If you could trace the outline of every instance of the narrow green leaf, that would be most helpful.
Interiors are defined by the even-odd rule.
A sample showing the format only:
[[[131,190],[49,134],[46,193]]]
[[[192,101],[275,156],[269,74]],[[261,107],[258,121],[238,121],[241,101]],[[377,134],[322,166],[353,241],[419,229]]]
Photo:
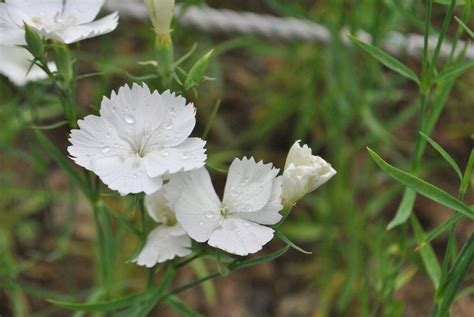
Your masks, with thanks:
[[[455,224],[466,216],[460,213],[456,213],[456,214],[444,222],[429,233],[422,242],[418,245],[417,249],[419,249],[423,248],[426,243],[429,243],[443,233],[449,229]]]
[[[30,126],[31,129],[38,130],[50,130],[55,129],[57,128],[68,124],[68,121],[64,120],[48,125],[40,126]]]
[[[186,306],[178,297],[174,296],[171,296],[165,299],[165,303],[172,308],[182,316],[187,317],[199,317],[204,316],[199,313]]]
[[[229,265],[229,269],[233,270],[246,268],[254,266],[263,263],[271,261],[279,257],[287,252],[289,248],[289,246],[288,245],[283,248],[277,251],[267,255],[252,259],[246,260],[241,262],[237,262],[234,264]]]
[[[409,187],[416,191],[422,195],[447,207],[463,214],[472,219],[474,219],[474,211],[472,210],[466,205],[448,193],[447,193],[433,185],[408,173],[394,167],[385,162],[379,155],[369,148],[368,149],[369,153],[374,160],[379,166],[384,171],[393,178],[404,185]]]
[[[404,191],[403,197],[394,217],[387,226],[387,230],[390,230],[406,222],[411,214],[415,199],[416,199],[416,193],[413,189],[406,187]]]
[[[452,0],[432,0],[435,2],[440,4],[449,5],[451,4]],[[456,3],[454,4],[459,5],[463,5],[465,2],[465,0],[457,0],[455,1]]]
[[[442,317],[448,315],[448,311],[455,298],[457,293],[458,293],[462,283],[466,277],[474,261],[474,234],[471,233],[470,237],[464,245],[447,275],[437,292],[436,297],[441,300],[436,316]]]
[[[422,137],[426,139],[435,150],[444,158],[447,163],[451,165],[451,166],[458,176],[461,181],[462,179],[462,173],[458,165],[450,154],[445,151],[441,146],[430,137],[422,132],[419,132]]]
[[[166,289],[171,283],[173,281],[176,274],[176,270],[174,267],[170,266],[168,270],[157,287],[153,289],[153,291],[149,297],[143,303],[134,313],[126,314],[126,316],[144,317],[148,315],[163,297]]]
[[[349,39],[358,46],[363,49],[386,66],[396,72],[407,78],[411,79],[419,85],[420,82],[417,76],[412,70],[390,55],[386,53],[380,49],[370,44],[360,40],[353,36],[349,35]]]
[[[442,80],[451,80],[457,78],[470,68],[474,66],[474,60],[470,60],[472,61],[468,61],[462,62],[451,67],[443,71],[437,75],[433,81],[433,83],[435,83]]]
[[[118,299],[96,303],[74,303],[61,301],[51,300],[51,299],[47,301],[57,306],[71,310],[80,311],[108,311],[122,308],[134,305],[134,304],[143,300],[149,296],[152,290],[144,292],[123,297]]]
[[[430,244],[428,242],[420,251],[421,257],[425,268],[432,281],[436,290],[439,286],[441,275],[441,268],[434,252]],[[415,238],[419,242],[425,240],[425,233],[422,228],[415,216],[411,216],[411,220]]]
[[[460,197],[464,197],[464,196],[467,191],[469,184],[472,180],[471,176],[472,174],[474,162],[474,150],[471,150],[471,151],[465,171],[461,181],[461,184],[459,192],[460,193]]]
[[[305,254],[312,254],[312,252],[308,251],[305,250],[297,245],[285,236],[280,230],[276,230],[276,236],[285,243],[292,248],[293,248],[298,251]]]
[[[455,16],[454,18],[468,34],[471,38],[474,38],[474,32],[471,30],[470,29],[462,20]]]
[[[89,187],[87,183],[75,169],[65,155],[52,143],[49,140],[40,130],[34,130],[38,140],[58,164],[81,189],[84,193],[84,194],[90,198],[92,197],[91,189]]]

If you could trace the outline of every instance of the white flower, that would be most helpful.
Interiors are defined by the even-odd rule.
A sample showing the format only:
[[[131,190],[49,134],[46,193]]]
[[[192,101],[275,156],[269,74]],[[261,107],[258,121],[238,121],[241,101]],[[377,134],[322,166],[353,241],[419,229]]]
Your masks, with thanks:
[[[326,182],[336,174],[336,171],[332,168],[330,164],[320,157],[312,155],[311,149],[306,145],[300,146],[299,141],[296,141],[290,149],[286,160],[284,173],[283,173],[282,196],[282,202],[284,206],[289,206],[301,198],[306,194],[313,191]]]
[[[179,223],[177,223],[174,214],[167,205],[165,195],[167,184],[162,189],[151,195],[147,195],[145,199],[146,208],[150,217],[160,224],[157,228],[150,232],[145,245],[138,256],[132,261],[139,265],[148,267],[152,267],[157,263],[161,263],[174,258],[186,256],[191,253],[191,240]]]
[[[219,199],[212,185],[209,173],[205,168],[173,176],[170,181],[166,194],[170,209],[175,211],[177,220],[191,238],[199,242],[208,241],[209,245],[231,253],[243,256],[259,251],[263,246],[272,239],[274,230],[263,225],[275,224],[282,218],[279,212],[282,208],[280,201],[281,189],[281,177],[277,177],[278,169],[274,169],[271,164],[256,163],[254,159],[245,158],[241,160],[235,159],[230,166],[222,202]]]
[[[170,27],[173,16],[175,4],[175,0],[145,0],[145,4],[151,21],[153,25],[155,32],[159,34],[170,34]]]
[[[27,82],[44,79],[48,77],[46,73],[42,69],[35,65],[30,69],[31,62],[34,58],[27,50],[23,48],[0,45],[0,74],[2,74],[9,78],[16,86],[24,86]],[[57,66],[53,63],[49,63],[48,65],[51,71],[55,71]]]
[[[68,44],[88,38],[111,32],[117,27],[118,21],[118,12],[113,13],[101,19],[94,21],[105,0],[6,0],[6,3],[0,3],[0,43],[9,46],[24,44],[24,22],[46,37]]]
[[[185,99],[172,93],[169,90],[160,95],[156,90],[152,94],[146,85],[140,86],[134,83],[132,88],[126,85],[120,88],[117,94],[113,91],[110,99],[105,97],[101,103],[100,116],[90,115],[78,121],[79,129],[71,130],[70,141],[72,145],[68,147],[68,151],[77,164],[97,174],[105,184],[114,190],[118,190],[122,195],[143,192],[150,194],[161,188],[163,181],[162,177],[182,171],[188,171],[202,167],[206,158],[204,147],[205,143],[202,139],[189,137],[195,125],[195,107],[191,104],[187,104]]]

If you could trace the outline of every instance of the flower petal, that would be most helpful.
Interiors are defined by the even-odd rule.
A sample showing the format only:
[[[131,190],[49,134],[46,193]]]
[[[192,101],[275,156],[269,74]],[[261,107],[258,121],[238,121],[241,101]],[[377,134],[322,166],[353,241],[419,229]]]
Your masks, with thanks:
[[[209,172],[204,168],[193,171],[179,174],[171,178],[168,187],[166,195],[170,207],[175,211],[177,220],[191,238],[199,242],[203,242],[207,240],[219,225],[219,212],[221,204],[217,195],[212,185]]]
[[[24,36],[23,22],[30,23],[30,18],[24,14],[21,10],[13,6],[4,3],[0,3],[0,44],[10,46],[20,45],[25,43]]]
[[[0,74],[4,74],[6,76],[17,86],[24,86],[27,82],[44,79],[48,77],[44,71],[36,65],[30,68],[31,60],[33,60],[33,56],[25,49],[23,48],[0,45],[0,60],[2,61],[0,64]],[[53,63],[49,63],[49,67],[53,70],[56,70],[56,65]]]
[[[229,216],[223,220],[222,225],[216,229],[209,239],[208,244],[215,247],[236,255],[245,256],[249,254],[255,253],[258,251],[273,238],[273,229],[263,226],[247,220],[231,216]]]
[[[166,188],[169,185],[164,185],[161,189],[150,195],[145,195],[145,205],[149,215],[154,220],[159,223],[166,223],[171,212],[173,213],[167,205],[167,201],[165,195]]]
[[[186,104],[186,100],[182,96],[177,96],[169,90],[167,90],[161,94],[162,101],[162,105],[168,109],[167,116],[163,121],[161,129],[154,136],[155,142],[159,142],[166,147],[171,147],[182,143],[191,133],[194,128],[196,121],[195,117],[196,111],[192,103]]]
[[[271,225],[278,223],[282,219],[282,215],[278,212],[283,208],[281,201],[282,185],[282,177],[280,176],[272,180],[272,189],[270,198],[267,204],[261,209],[257,211],[253,212],[241,212],[233,213],[233,217],[234,216],[246,219],[260,224]]]
[[[176,235],[172,234],[175,229],[174,226],[170,227],[164,226],[159,226],[148,234],[147,242],[144,247],[136,259],[132,261],[142,266],[152,267],[157,263],[161,263],[174,258],[177,256],[181,257],[189,255],[191,252],[191,239],[186,235]]]
[[[113,190],[118,190],[122,196],[132,193],[137,193],[144,192],[147,194],[151,194],[158,190],[162,187],[163,181],[161,177],[150,177],[146,172],[143,160],[137,156],[117,157],[119,156],[110,156],[95,160],[91,162],[91,170],[99,176],[101,180]]]
[[[47,13],[49,15],[54,16],[54,15],[62,12],[63,8],[63,0],[6,0],[5,3],[10,7],[14,6],[26,15],[31,17],[40,16],[42,12],[43,14]]]
[[[261,161],[256,163],[254,158],[238,160],[236,157],[230,166],[224,192],[223,205],[228,208],[232,212],[250,212],[262,209],[269,201],[272,189],[272,182],[278,173],[278,169],[272,168],[272,164],[265,164]]]
[[[87,23],[93,21],[99,12],[105,1],[106,0],[79,0],[81,1],[74,0],[70,0],[65,2],[64,11],[63,9],[64,14],[69,14],[73,16],[77,19],[78,24]]]
[[[125,157],[131,155],[129,144],[119,137],[119,133],[113,125],[103,118],[92,115],[89,115],[82,120],[78,120],[78,125],[80,129],[75,129],[71,131],[69,140],[72,145],[68,147],[68,152],[77,164],[86,168],[92,170],[91,166],[93,161],[104,157]]]
[[[154,151],[147,154],[144,158],[147,171],[149,175],[153,177],[168,174],[173,174],[179,172],[193,170],[204,166],[204,163],[207,157],[204,147],[206,142],[199,138],[188,138],[182,143],[174,147],[166,148],[160,151]]]
[[[70,26],[63,30],[59,31],[49,31],[43,28],[35,27],[35,29],[46,37],[60,41],[64,43],[69,44],[85,39],[92,38],[104,34],[111,32],[117,27],[118,23],[118,14],[119,13],[115,12],[111,14],[104,17],[100,19],[86,24],[74,25]]]

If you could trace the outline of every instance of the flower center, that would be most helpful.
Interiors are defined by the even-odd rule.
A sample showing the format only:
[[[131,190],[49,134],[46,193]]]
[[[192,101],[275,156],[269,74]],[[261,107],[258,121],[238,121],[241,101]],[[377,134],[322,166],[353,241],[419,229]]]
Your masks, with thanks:
[[[175,215],[171,212],[170,212],[164,217],[163,221],[164,219],[163,223],[167,226],[174,226],[177,222]]]
[[[222,217],[225,218],[230,214],[230,210],[226,207],[224,207],[219,210],[219,211]]]

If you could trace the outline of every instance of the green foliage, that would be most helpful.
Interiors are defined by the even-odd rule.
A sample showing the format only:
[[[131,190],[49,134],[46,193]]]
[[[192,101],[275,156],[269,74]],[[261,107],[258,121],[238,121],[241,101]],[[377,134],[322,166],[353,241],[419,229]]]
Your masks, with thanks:
[[[2,78],[0,84],[2,127],[0,131],[0,147],[9,166],[0,168],[1,183],[0,212],[0,287],[5,294],[14,316],[28,316],[32,313],[28,304],[30,297],[39,299],[43,309],[38,315],[63,315],[65,309],[74,311],[76,316],[91,314],[95,316],[146,316],[158,305],[166,305],[184,316],[201,316],[177,296],[186,290],[201,286],[207,295],[203,300],[212,303],[215,279],[247,272],[237,270],[275,261],[279,276],[297,276],[318,291],[320,301],[315,313],[322,316],[350,314],[356,310],[362,316],[402,316],[406,307],[395,295],[410,286],[414,274],[431,282],[436,292],[433,316],[443,316],[460,294],[472,262],[472,237],[457,251],[456,236],[457,224],[462,220],[472,221],[474,210],[462,200],[471,191],[474,154],[472,150],[463,171],[460,163],[464,162],[462,142],[453,142],[456,153],[444,150],[442,134],[458,140],[469,138],[469,128],[443,122],[470,108],[469,82],[474,64],[455,51],[446,59],[440,59],[441,46],[448,42],[456,44],[464,31],[471,36],[469,14],[471,1],[434,1],[450,6],[430,6],[431,2],[403,1],[318,2],[314,5],[276,0],[266,0],[267,7],[281,15],[303,18],[323,23],[332,31],[329,43],[319,44],[269,41],[257,38],[232,36],[227,41],[177,25],[170,40],[156,50],[154,34],[143,24],[120,19],[130,32],[119,32],[82,43],[80,49],[47,43],[33,30],[28,31],[27,46],[47,73],[44,56],[53,57],[59,72],[48,72],[50,80],[15,88]],[[151,225],[143,225],[137,197],[123,199],[101,187],[95,177],[79,170],[65,154],[68,125],[75,127],[75,113],[88,114],[96,112],[101,99],[122,82],[143,81],[160,91],[170,88],[195,102],[203,129],[197,132],[208,140],[208,167],[218,182],[232,157],[253,154],[259,158],[283,162],[289,145],[300,138],[334,166],[338,173],[332,181],[300,202],[274,234],[283,248],[271,253],[267,250],[251,258],[235,258],[225,253],[194,245],[192,255],[157,268],[144,278],[145,270],[134,268],[129,262],[142,247]],[[381,45],[393,30],[404,33],[421,31],[439,38],[434,51],[424,50],[422,63],[386,53]],[[418,193],[452,210],[453,215],[437,227],[428,229],[416,212],[425,205],[413,207]],[[96,234],[84,241],[74,235],[78,205],[95,215]],[[51,285],[40,286],[27,270],[50,265],[61,268],[55,272],[61,280],[61,294]],[[92,288],[76,287],[70,263],[76,259],[89,265]],[[346,26],[353,35],[360,29],[368,31],[373,39],[370,44],[350,36],[351,43],[367,52],[349,48],[338,37]],[[457,195],[435,186],[438,177],[455,173],[461,180]],[[72,185],[53,191],[47,183],[51,172],[61,171]],[[50,212],[58,205],[66,204],[66,224],[58,224],[50,219]],[[193,270],[195,278],[178,286],[172,282],[185,269]],[[456,17],[457,35],[447,34],[462,3],[466,5],[461,19]],[[42,240],[46,234],[48,249],[27,246],[26,240]],[[388,225],[386,220],[402,192],[399,209]],[[423,154],[429,144],[444,161]],[[366,145],[393,161],[393,167],[372,151],[364,152]],[[447,240],[448,247],[443,251],[434,239]],[[415,91],[405,78],[417,83],[419,91]],[[394,76],[380,67],[380,63],[399,75]],[[20,174],[11,168],[18,162]],[[41,230],[45,222],[49,231]],[[445,23],[437,20],[444,15]]]

